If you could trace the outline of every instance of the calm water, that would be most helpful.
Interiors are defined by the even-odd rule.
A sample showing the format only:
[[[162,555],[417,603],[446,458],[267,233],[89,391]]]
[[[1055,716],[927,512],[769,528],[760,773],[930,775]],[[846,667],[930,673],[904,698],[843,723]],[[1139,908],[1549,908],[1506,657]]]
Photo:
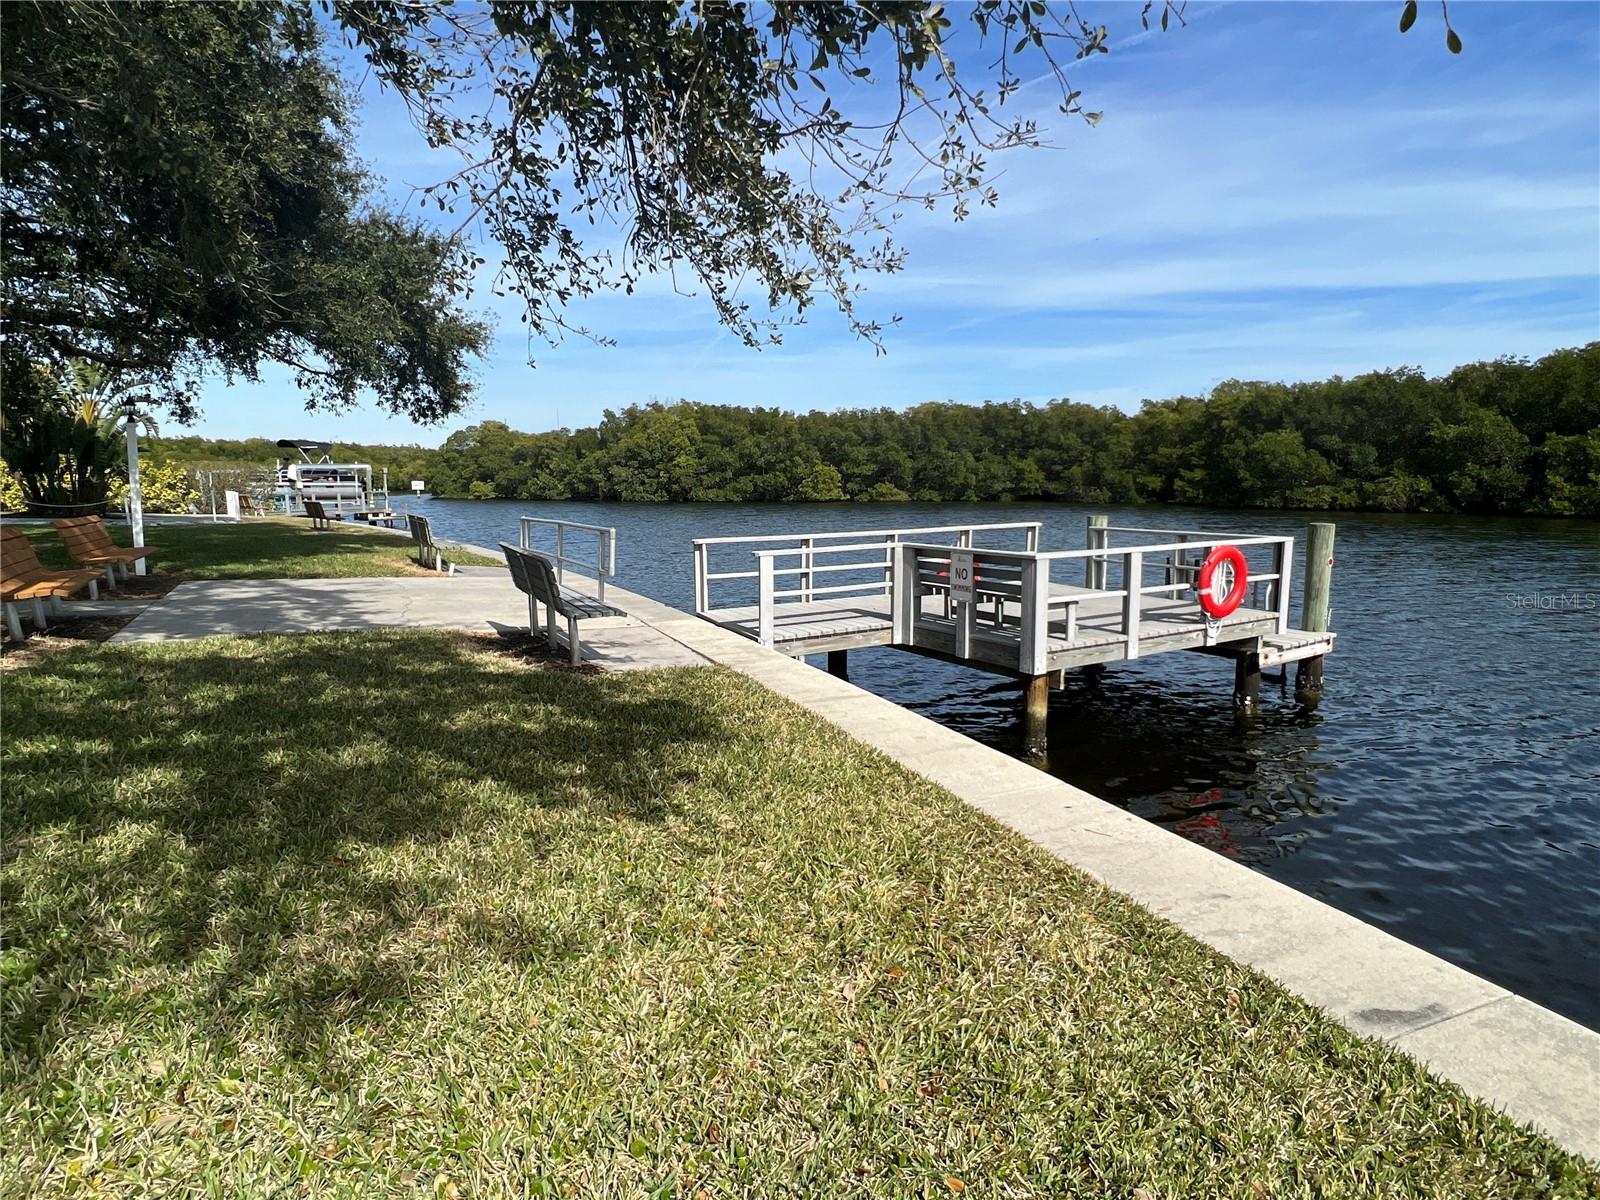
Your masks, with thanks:
[[[1079,677],[1051,697],[1051,772],[1596,1028],[1600,1028],[1600,869],[1600,523],[1340,514],[1331,621],[1341,638],[1327,665],[1327,694],[1316,714],[1300,714],[1269,678],[1263,685],[1263,713],[1251,726],[1237,725],[1231,709],[1231,661],[1181,653],[1110,667],[1098,682]],[[518,514],[563,518],[617,527],[620,583],[683,608],[692,608],[692,536],[1042,520],[1046,548],[1081,548],[1087,509],[1047,505],[662,505],[422,501],[439,535],[486,544],[516,540]],[[887,649],[851,652],[852,681],[983,741],[1018,752],[1018,684]],[[1302,534],[1310,515],[1143,508],[1107,510],[1118,524]]]

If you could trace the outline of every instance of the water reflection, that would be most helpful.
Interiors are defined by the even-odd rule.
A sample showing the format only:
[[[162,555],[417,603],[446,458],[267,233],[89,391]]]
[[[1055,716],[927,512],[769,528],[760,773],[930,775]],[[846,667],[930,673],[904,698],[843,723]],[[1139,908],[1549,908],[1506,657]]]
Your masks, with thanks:
[[[1198,690],[1164,687],[1141,668],[1116,668],[1102,672],[1070,672],[1065,687],[1052,693],[1049,720],[1049,750],[1038,766],[1202,844],[1254,865],[1293,852],[1310,834],[1303,820],[1325,816],[1338,805],[1324,781],[1333,765],[1318,756],[1319,715],[1304,713],[1282,696],[1275,673],[1261,709],[1252,715],[1238,713],[1230,704],[1223,659],[1215,661],[1213,687]],[[951,668],[960,677],[948,690],[932,687],[924,672],[918,697],[902,700],[907,706],[1007,752],[1021,753],[1020,687]],[[963,686],[972,679],[985,680],[979,687]]]

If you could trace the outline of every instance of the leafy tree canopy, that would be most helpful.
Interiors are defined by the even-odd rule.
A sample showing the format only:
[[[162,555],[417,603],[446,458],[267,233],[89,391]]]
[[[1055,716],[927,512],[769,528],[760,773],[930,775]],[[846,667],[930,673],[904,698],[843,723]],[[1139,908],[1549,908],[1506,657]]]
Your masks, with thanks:
[[[988,161],[996,152],[1041,144],[1044,134],[1031,117],[1010,114],[1005,103],[1032,74],[1052,80],[1061,112],[1096,121],[1066,77],[1069,63],[1109,50],[1108,29],[1081,19],[1075,8],[1027,0],[985,0],[953,6],[916,0],[750,4],[725,0],[643,0],[625,5],[549,0],[471,5],[421,5],[402,0],[325,0],[328,10],[383,80],[403,96],[431,145],[459,149],[464,166],[425,193],[442,211],[455,214],[458,235],[480,227],[504,249],[502,287],[525,298],[531,331],[547,337],[567,329],[567,302],[605,288],[632,289],[655,271],[704,288],[723,323],[752,345],[779,338],[781,320],[798,318],[820,293],[837,305],[855,331],[875,341],[882,324],[856,312],[856,279],[863,271],[897,271],[904,260],[892,237],[895,216],[906,204],[949,205],[956,219],[996,199]],[[1143,23],[1182,21],[1182,0],[1148,0]],[[618,228],[621,245],[609,251],[588,243],[581,231],[591,224]],[[748,281],[764,303],[752,304],[740,290]]]
[[[141,379],[183,419],[194,411],[186,376],[209,364],[251,378],[266,361],[291,365],[310,406],[342,407],[368,388],[389,410],[430,421],[459,410],[469,393],[468,361],[486,345],[486,329],[458,306],[472,261],[438,234],[368,203],[369,181],[350,155],[348,99],[341,81],[319,56],[319,31],[309,10],[293,4],[38,3],[18,0],[0,7],[1,200],[5,228],[0,316],[8,378],[26,377],[29,362],[84,358]]]
[[[1047,80],[1062,113],[1097,122],[1068,78],[1073,62],[1109,51],[1109,29],[1041,0],[977,0],[951,8],[918,0],[637,1],[505,0],[483,4],[381,0],[207,4],[15,1],[0,7],[4,246],[0,327],[8,364],[75,356],[140,374],[183,417],[193,412],[184,374],[206,364],[251,377],[264,361],[292,365],[310,406],[341,407],[369,388],[387,408],[427,422],[458,412],[468,396],[467,363],[487,334],[458,304],[482,259],[472,248],[478,230],[499,244],[498,288],[520,295],[531,334],[559,337],[572,299],[662,274],[707,292],[721,320],[752,346],[775,339],[820,296],[833,302],[859,334],[877,341],[883,326],[855,309],[860,274],[902,267],[893,224],[907,205],[948,206],[956,220],[994,200],[992,156],[1043,142],[1044,130],[1008,102],[1028,78]],[[462,168],[425,191],[446,234],[374,207],[348,144],[349,97],[322,51],[318,12],[405,102],[430,145],[460,152]],[[1139,14],[1145,26],[1183,20],[1184,0],[1146,0]]]

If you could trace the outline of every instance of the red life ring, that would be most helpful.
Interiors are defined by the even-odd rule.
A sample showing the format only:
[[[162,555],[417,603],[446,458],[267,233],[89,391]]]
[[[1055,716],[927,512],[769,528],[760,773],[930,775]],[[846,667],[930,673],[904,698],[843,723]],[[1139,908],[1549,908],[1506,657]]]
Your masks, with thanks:
[[[1248,584],[1248,574],[1245,556],[1236,546],[1224,545],[1216,548],[1207,556],[1200,568],[1197,585],[1200,604],[1206,615],[1214,619],[1221,619],[1233,613],[1242,603]],[[1215,592],[1215,584],[1227,580],[1231,575],[1231,588],[1220,599]],[[1225,567],[1228,568],[1221,581],[1217,579],[1217,572]]]

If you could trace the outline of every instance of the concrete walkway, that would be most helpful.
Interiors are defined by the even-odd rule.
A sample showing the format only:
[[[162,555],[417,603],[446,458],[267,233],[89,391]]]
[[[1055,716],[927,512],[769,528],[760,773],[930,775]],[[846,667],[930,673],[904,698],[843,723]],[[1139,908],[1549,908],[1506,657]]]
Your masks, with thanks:
[[[526,631],[529,622],[525,598],[514,589],[505,570],[497,568],[466,568],[456,576],[339,579],[194,581],[178,585],[165,599],[147,603],[136,618],[110,640],[123,643],[146,643],[221,635],[399,628],[455,629],[476,632]],[[706,664],[703,657],[631,616],[594,618],[579,625],[584,660],[613,671]]]
[[[1569,1149],[1600,1162],[1600,1035],[1355,918],[992,749],[828,674],[682,611],[618,589],[614,600],[631,614],[713,662],[741,672],[820,716],[1151,910],[1228,956],[1261,971],[1360,1034],[1390,1043],[1422,1060],[1434,1073],[1522,1121],[1536,1126]]]

